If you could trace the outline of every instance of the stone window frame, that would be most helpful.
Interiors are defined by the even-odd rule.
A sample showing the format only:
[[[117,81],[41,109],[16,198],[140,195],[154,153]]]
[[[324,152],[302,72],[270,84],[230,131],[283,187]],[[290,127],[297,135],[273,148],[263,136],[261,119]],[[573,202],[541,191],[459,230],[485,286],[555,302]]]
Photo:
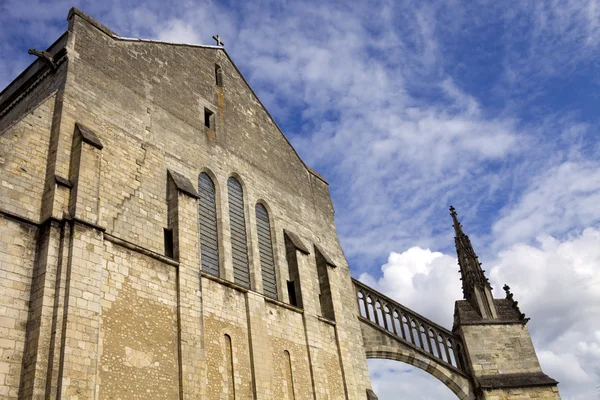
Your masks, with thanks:
[[[217,277],[224,278],[224,266],[223,235],[222,216],[220,207],[221,199],[220,186],[216,176],[209,168],[202,168],[197,175],[199,179],[202,174],[206,174],[212,182],[214,188],[215,202],[216,231],[218,259],[218,273]],[[200,221],[198,226],[199,232],[199,238],[198,249],[201,256],[201,232]],[[200,186],[198,181],[198,193],[200,193]],[[204,272],[209,274],[209,272]]]
[[[276,237],[276,233],[273,222],[274,220],[271,209],[265,200],[260,199],[255,202],[254,211],[254,224],[256,228],[257,244],[259,250],[257,255],[258,259],[258,265],[260,269],[260,273],[262,282],[262,294],[270,298],[276,299],[276,300],[280,298],[279,275],[277,259]],[[268,220],[270,239],[271,254],[273,265],[272,264],[273,272],[273,276],[275,287],[275,298],[265,293],[263,262],[260,252],[261,239],[258,236],[258,223],[257,208],[261,205],[265,210]]]

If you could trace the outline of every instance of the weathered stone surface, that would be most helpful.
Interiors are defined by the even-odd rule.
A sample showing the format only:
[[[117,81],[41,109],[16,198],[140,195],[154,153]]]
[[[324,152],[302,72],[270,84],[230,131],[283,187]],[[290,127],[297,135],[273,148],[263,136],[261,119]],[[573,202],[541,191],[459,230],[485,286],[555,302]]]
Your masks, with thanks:
[[[76,124],[76,128],[79,133],[81,134],[83,141],[95,147],[100,150],[102,150],[103,146],[101,141],[95,133],[90,129],[79,124]]]
[[[336,232],[328,182],[304,164],[223,49],[122,38],[75,8],[69,14],[69,30],[49,50],[57,65],[56,70],[37,60],[0,95],[0,330],[0,397],[8,399],[352,399],[373,398],[365,356],[396,359],[425,369],[465,399],[473,396],[470,380],[453,369],[434,364],[425,354],[401,347],[385,333],[368,331],[360,321],[354,286]],[[521,325],[460,325],[475,377],[540,371],[526,328]],[[216,221],[219,273],[216,277],[201,271],[197,176],[207,172],[215,186]],[[233,175],[243,188],[243,218],[250,284],[247,289],[233,283],[233,260],[245,250],[232,246],[227,180]],[[263,295],[259,240],[255,212],[257,202],[266,206],[270,221],[277,300]],[[491,386],[481,390],[483,399],[559,399],[556,387],[499,390]],[[299,307],[289,304],[288,283],[292,279],[301,299]],[[204,110],[210,113],[210,127],[205,126]],[[317,268],[317,262],[337,268]]]
[[[480,376],[477,379],[480,387],[484,389],[519,388],[522,388],[532,386],[555,386],[558,382],[541,372],[535,372],[533,373],[496,374],[492,375]]]
[[[0,398],[25,398],[152,398],[217,399],[228,398],[363,399],[370,385],[357,322],[355,305],[344,302],[337,290],[330,294],[338,319],[335,324],[318,318],[319,283],[314,260],[306,244],[319,244],[330,263],[343,267],[332,270],[330,279],[343,293],[351,288],[349,271],[337,239],[327,183],[304,164],[224,51],[213,47],[185,46],[118,38],[112,31],[76,9],[69,12],[69,31],[51,54],[67,53],[55,72],[35,61],[35,81],[22,79],[11,86],[11,93],[25,93],[0,118],[0,206],[3,234],[0,243],[4,291],[0,301],[7,311],[2,320]],[[220,277],[203,276],[200,267],[196,176],[205,171],[215,181]],[[242,183],[251,286],[247,290],[232,283],[232,253],[226,183],[231,175]],[[265,205],[269,211],[278,300],[263,297],[255,211],[257,201]],[[303,311],[288,304],[284,229],[294,233],[294,239],[302,248],[298,262],[298,274],[305,298]],[[173,257],[165,257],[165,229],[173,234]],[[214,113],[211,129],[204,127],[204,108]],[[215,64],[220,66],[222,85],[216,85]],[[52,228],[40,229],[52,218]]]

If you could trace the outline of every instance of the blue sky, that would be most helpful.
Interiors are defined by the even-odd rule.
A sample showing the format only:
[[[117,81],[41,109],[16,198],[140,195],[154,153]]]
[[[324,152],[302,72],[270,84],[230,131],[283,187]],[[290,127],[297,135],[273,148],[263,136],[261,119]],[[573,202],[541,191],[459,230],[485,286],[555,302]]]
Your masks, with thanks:
[[[450,326],[454,300],[461,298],[448,206],[453,203],[500,297],[503,283],[509,283],[523,311],[533,318],[529,325],[544,371],[561,382],[563,399],[588,399],[600,396],[600,294],[600,142],[599,138],[600,80],[598,54],[600,47],[600,0],[474,1],[332,1],[174,2],[151,0],[145,2],[4,0],[0,4],[0,88],[6,85],[33,60],[26,49],[46,47],[65,30],[68,7],[75,5],[123,36],[212,45],[211,36],[219,32],[229,53],[305,161],[329,180],[340,238],[354,275],[437,321]],[[370,362],[374,386],[382,400],[405,392],[410,399],[452,399],[452,393],[431,377],[397,362]]]

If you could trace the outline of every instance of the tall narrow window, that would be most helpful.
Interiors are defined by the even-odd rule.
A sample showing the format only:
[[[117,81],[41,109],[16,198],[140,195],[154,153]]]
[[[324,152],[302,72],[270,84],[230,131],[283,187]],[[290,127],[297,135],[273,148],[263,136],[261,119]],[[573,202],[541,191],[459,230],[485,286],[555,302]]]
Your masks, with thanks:
[[[245,223],[244,208],[243,191],[239,182],[231,176],[228,181],[228,188],[229,210],[231,236],[234,282],[238,285],[249,288],[250,284],[249,270],[247,248],[247,239]]]
[[[223,71],[221,67],[217,64],[215,64],[215,78],[216,82],[215,82],[217,86],[222,87],[223,85]]]
[[[219,262],[218,239],[215,194],[215,187],[211,178],[205,173],[200,173],[198,180],[198,184],[200,197],[199,204],[200,245],[201,253],[201,265],[204,272],[214,275],[219,276]]]
[[[206,108],[204,108],[204,121],[205,127],[209,129],[214,130],[214,113],[210,110]]]
[[[268,212],[264,206],[260,203],[255,206],[259,250],[261,269],[262,273],[263,289],[264,295],[277,299],[277,291],[275,270],[274,263],[272,244],[271,232]]]
[[[174,244],[173,233],[172,229],[170,229],[164,228],[164,240],[165,256],[171,258],[175,257],[174,256]]]
[[[288,294],[288,298],[289,304],[295,307],[298,307],[298,300],[296,296],[295,285],[294,281],[287,280],[287,284]]]

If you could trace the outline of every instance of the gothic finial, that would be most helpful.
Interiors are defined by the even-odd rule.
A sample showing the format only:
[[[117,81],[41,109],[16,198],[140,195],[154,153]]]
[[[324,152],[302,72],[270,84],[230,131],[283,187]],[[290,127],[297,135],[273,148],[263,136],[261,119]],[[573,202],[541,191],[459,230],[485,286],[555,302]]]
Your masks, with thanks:
[[[47,51],[41,51],[34,49],[28,49],[28,54],[37,56],[39,58],[45,63],[54,71],[57,69],[53,56]]]
[[[476,255],[469,238],[463,231],[462,226],[459,221],[456,210],[453,206],[450,206],[450,213],[453,219],[453,225],[455,232],[455,242],[458,259],[458,263],[460,267],[460,271],[465,281],[472,285],[477,284],[481,286],[485,285],[489,286],[489,283],[481,267],[482,265],[478,260],[478,256]]]
[[[455,232],[455,243],[460,270],[463,289],[464,298],[470,302],[475,308],[480,310],[481,315],[494,315],[496,312],[492,312],[493,304],[490,304],[491,298],[491,287],[488,280],[485,276],[477,256],[474,251],[469,238],[463,231],[462,226],[459,222],[456,210],[452,205],[449,209],[453,220],[453,225]],[[487,294],[483,292],[490,292]]]
[[[506,283],[503,287],[503,288],[506,294],[506,300],[509,300],[511,303],[511,305],[515,310],[519,316],[519,320],[525,325],[530,319],[531,318],[527,318],[525,314],[521,312],[519,306],[518,307],[518,302],[513,299],[513,295],[510,291],[510,288]]]

